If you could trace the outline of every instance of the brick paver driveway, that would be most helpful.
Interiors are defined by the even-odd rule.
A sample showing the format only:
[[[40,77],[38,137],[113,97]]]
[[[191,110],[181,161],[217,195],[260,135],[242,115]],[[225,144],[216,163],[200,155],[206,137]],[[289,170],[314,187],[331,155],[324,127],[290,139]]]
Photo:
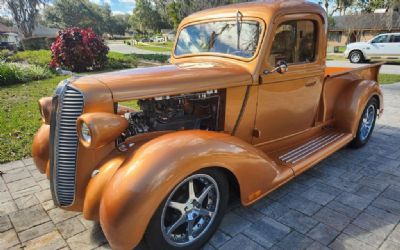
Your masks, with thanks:
[[[296,179],[249,208],[235,207],[227,214],[219,230],[205,248],[210,249],[306,249],[400,249],[400,83],[383,87],[385,94],[385,114],[378,122],[375,132],[368,145],[360,150],[343,149]],[[99,226],[95,223],[86,221],[77,213],[66,212],[53,206],[49,189],[49,182],[33,167],[31,159],[0,165],[0,170],[5,173],[0,180],[0,249],[17,249],[21,247],[28,249],[78,249],[109,248]]]

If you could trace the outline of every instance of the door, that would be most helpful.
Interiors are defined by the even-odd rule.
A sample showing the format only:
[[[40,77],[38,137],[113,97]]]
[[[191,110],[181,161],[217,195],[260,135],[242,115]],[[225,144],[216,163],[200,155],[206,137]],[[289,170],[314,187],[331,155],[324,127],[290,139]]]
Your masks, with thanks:
[[[395,57],[400,58],[400,34],[392,34],[390,37],[389,44],[389,48],[391,52],[392,53],[388,56],[390,57]]]
[[[371,44],[367,49],[367,56],[370,57],[377,57],[382,58],[380,57],[385,57],[389,56],[392,52],[390,48],[390,45],[389,40],[390,36],[388,35],[380,35],[371,40],[370,44]]]
[[[270,41],[269,52],[266,57],[266,67],[271,69],[273,65],[280,61],[285,61],[288,65],[288,72],[282,74],[275,72],[274,73],[264,72],[261,76],[262,83],[259,87],[258,96],[257,112],[255,126],[259,132],[257,138],[253,138],[253,143],[259,145],[295,135],[312,128],[315,124],[316,116],[322,88],[324,64],[323,58],[326,41],[322,35],[323,34],[322,24],[320,18],[308,15],[310,19],[306,20],[300,19],[296,19],[297,16],[290,16],[282,18],[282,22],[278,22],[274,30],[274,38]]]

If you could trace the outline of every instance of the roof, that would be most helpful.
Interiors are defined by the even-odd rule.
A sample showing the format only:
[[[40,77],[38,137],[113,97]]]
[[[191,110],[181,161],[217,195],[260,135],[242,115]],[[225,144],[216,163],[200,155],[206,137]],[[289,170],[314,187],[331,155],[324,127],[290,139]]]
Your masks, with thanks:
[[[261,18],[265,20],[269,20],[275,16],[279,15],[282,13],[300,13],[298,12],[315,13],[321,15],[325,17],[326,14],[323,8],[317,4],[310,2],[306,0],[260,0],[262,1],[249,2],[234,4],[208,9],[194,13],[185,18],[182,23],[185,23],[207,19],[218,18],[231,17],[235,17],[238,10],[245,16],[253,17],[257,17]]]
[[[40,24],[36,24],[34,29],[32,33],[32,36],[35,37],[56,37],[58,33],[59,29],[57,28],[51,28],[44,26]]]
[[[12,31],[12,28],[9,27],[1,23],[0,24],[0,32],[3,33],[7,33]]]
[[[386,13],[370,13],[354,15],[340,16],[334,16],[334,25],[328,28],[333,31],[339,31],[352,29],[363,30],[387,30],[400,29],[400,16],[399,12],[391,12]]]

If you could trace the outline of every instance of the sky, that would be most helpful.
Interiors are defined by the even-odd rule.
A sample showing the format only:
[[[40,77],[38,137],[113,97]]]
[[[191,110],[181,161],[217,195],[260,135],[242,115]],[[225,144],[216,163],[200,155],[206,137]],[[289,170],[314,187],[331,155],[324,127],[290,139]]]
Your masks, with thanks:
[[[91,2],[102,5],[106,3],[110,5],[112,10],[113,14],[128,14],[132,13],[132,11],[135,5],[135,0],[90,0]]]

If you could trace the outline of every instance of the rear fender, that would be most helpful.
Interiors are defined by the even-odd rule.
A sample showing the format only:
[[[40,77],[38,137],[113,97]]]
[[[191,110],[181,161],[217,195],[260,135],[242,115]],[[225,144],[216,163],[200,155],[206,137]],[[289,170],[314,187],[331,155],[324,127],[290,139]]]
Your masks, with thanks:
[[[218,167],[227,169],[235,176],[239,185],[242,204],[249,204],[282,182],[283,175],[270,159],[263,153],[252,146],[235,137],[221,133],[206,131],[181,131],[161,136],[145,144],[132,155],[127,158],[108,183],[104,191],[100,206],[100,221],[105,234],[113,249],[131,249],[139,243],[143,236],[150,220],[156,210],[166,197],[169,192],[182,180],[189,175],[204,168],[213,167]]]
[[[380,114],[383,110],[383,97],[382,92],[377,82],[373,80],[361,80],[350,83],[343,91],[337,100],[335,105],[334,116],[335,122],[335,126],[345,132],[352,133],[355,137],[358,127],[359,121],[366,105],[371,98],[375,96],[378,100]]]

